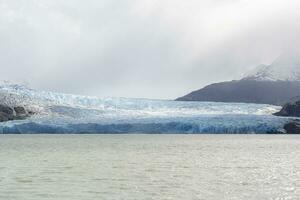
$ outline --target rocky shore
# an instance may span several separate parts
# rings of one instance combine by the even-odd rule
[[[300,101],[295,101],[297,102],[288,103],[284,105],[280,112],[274,114],[277,116],[283,116],[296,117],[300,117]]]
[[[21,106],[12,107],[0,104],[0,122],[2,122],[14,120],[21,120],[25,119],[34,114],[30,111],[27,111],[25,107]]]
[[[284,128],[286,132],[286,133],[293,134],[300,134],[300,120],[295,120],[291,122],[290,122],[284,126]]]
[[[292,117],[300,117],[300,101],[296,101],[294,102],[288,103],[284,105],[282,109],[277,113],[273,114],[277,116]],[[284,126],[286,133],[291,134],[300,134],[300,120],[294,119],[296,120],[292,120]]]

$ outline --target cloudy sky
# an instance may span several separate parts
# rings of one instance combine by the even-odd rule
[[[157,98],[170,99],[180,96],[213,82],[240,78],[244,73],[262,63],[269,64],[284,51],[296,49],[300,42],[300,0],[137,0],[4,0],[0,0],[0,79],[29,84],[32,88],[62,92],[89,95]]]

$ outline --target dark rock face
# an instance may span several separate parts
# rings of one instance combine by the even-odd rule
[[[202,89],[193,92],[185,96],[181,97],[175,100],[182,101],[203,101],[226,102],[252,103],[270,104],[277,105],[282,105],[287,102],[294,97],[300,94],[300,81],[267,81],[245,80],[238,80],[240,81],[235,81],[218,83],[207,86]]]
[[[274,115],[279,116],[285,116],[296,117],[300,117],[300,101],[298,101],[294,103],[288,103],[284,105],[280,112],[274,114]]]
[[[1,105],[0,106],[0,112],[5,113],[9,115],[13,115],[13,109],[7,106]]]
[[[23,107],[19,106],[12,108],[8,106],[2,105],[0,105],[0,122],[3,122],[13,120],[20,120],[25,119],[35,113],[27,113],[26,109]]]
[[[7,106],[1,105],[0,106],[0,122],[12,120],[14,115],[12,114],[14,114],[14,110],[11,108]]]
[[[0,122],[9,121],[11,118],[7,113],[0,112]]]
[[[293,101],[284,105],[280,112],[273,114],[277,116],[292,117],[300,117],[300,101]],[[296,119],[294,119],[285,125],[284,128],[287,134],[300,134],[300,120]]]
[[[26,113],[26,111],[24,107],[18,106],[16,107],[14,107],[14,109],[17,115],[25,115]]]
[[[284,128],[286,131],[286,133],[291,134],[300,134],[300,122],[299,120],[295,120],[295,121],[289,123],[284,126]]]

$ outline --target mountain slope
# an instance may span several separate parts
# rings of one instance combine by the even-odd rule
[[[283,54],[278,58],[270,65],[261,65],[259,66],[251,72],[244,78],[242,79],[246,80],[267,81],[300,81],[300,55],[296,54]]]
[[[300,81],[289,82],[291,81],[265,81],[243,80],[239,81],[235,81],[218,83],[210,85],[202,89],[193,92],[185,96],[181,97],[176,100],[181,101],[204,101],[227,102],[234,102],[253,103],[257,103],[279,105],[283,104],[298,94],[300,94]]]
[[[240,80],[234,81],[217,83],[207,86],[202,89],[193,92],[177,99],[179,101],[204,101],[227,102],[257,103],[280,105],[282,105],[295,97],[300,95],[300,56],[298,57],[294,55],[283,55],[276,60],[270,65],[261,65],[245,77]]]

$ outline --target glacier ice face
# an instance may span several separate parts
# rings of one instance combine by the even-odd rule
[[[126,98],[100,98],[40,91],[35,90],[19,85],[5,84],[0,87],[0,102],[13,106],[20,104],[32,110],[37,114],[25,120],[4,122],[0,124],[0,133],[272,133],[280,131],[287,119],[270,115],[281,108],[275,106],[254,104],[232,103],[198,102],[187,102]]]

